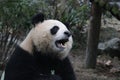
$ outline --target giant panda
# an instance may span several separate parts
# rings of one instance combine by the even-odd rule
[[[4,80],[76,80],[76,78],[70,61],[68,57],[68,53],[69,53],[72,47],[73,41],[72,36],[70,32],[65,25],[61,22],[57,20],[50,19],[48,20],[44,20],[44,15],[41,13],[39,13],[32,18],[32,23],[34,26],[20,45],[17,46],[14,52],[11,57],[6,66]]]

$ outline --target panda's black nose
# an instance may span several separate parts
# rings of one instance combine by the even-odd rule
[[[68,31],[65,31],[64,34],[68,37],[72,36],[70,35],[72,34]]]

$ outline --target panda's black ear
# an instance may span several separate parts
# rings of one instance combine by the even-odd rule
[[[67,22],[62,23],[69,29],[70,29],[70,24]]]
[[[43,13],[40,13],[36,14],[36,15],[32,17],[32,24],[34,25],[40,22],[43,22],[44,20],[44,14]]]

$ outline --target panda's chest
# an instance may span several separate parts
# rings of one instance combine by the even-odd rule
[[[61,65],[62,62],[60,61],[62,60],[54,59],[48,56],[44,56],[40,55],[38,57],[38,55],[34,58],[36,58],[36,61],[38,69],[37,72],[38,70],[39,74],[44,74],[48,75],[60,73],[59,72]]]

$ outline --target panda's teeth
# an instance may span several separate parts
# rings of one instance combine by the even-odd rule
[[[61,46],[64,47],[65,47],[65,45],[61,43]]]
[[[57,47],[61,49],[65,49],[66,47],[66,41],[67,43],[68,39],[60,39],[62,40],[58,40],[55,42],[56,46]]]
[[[65,45],[61,43],[57,45],[59,46],[57,47],[61,48],[65,48]]]

